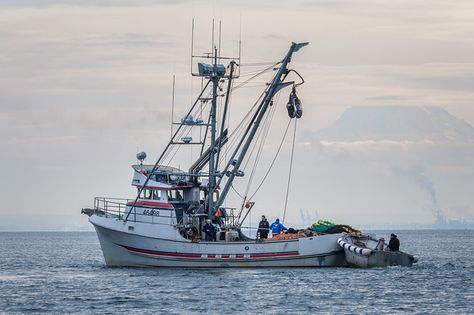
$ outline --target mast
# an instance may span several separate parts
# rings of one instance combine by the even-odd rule
[[[224,137],[222,137],[225,131],[225,122],[226,122],[229,103],[233,77],[234,69],[236,62],[231,60],[230,65],[230,72],[228,80],[228,84],[227,88],[225,101],[220,130],[219,138],[221,139]],[[221,151],[222,146],[220,144],[217,148],[216,163],[219,164],[219,159]]]
[[[225,172],[228,177],[229,177],[215,205],[215,209],[221,206],[226,197],[237,174],[242,173],[239,169],[242,162],[247,152],[265,114],[275,94],[281,89],[293,83],[294,82],[288,82],[284,83],[283,81],[288,73],[287,65],[291,60],[292,54],[308,44],[307,42],[303,43],[295,43],[293,42],[288,52],[283,60],[279,69],[272,81],[266,92],[266,94],[260,105],[253,124],[237,159],[230,162],[234,166],[232,171]],[[229,163],[227,167],[230,167]]]
[[[218,48],[214,47],[214,53],[213,72],[211,76],[212,86],[212,99],[211,110],[210,129],[211,141],[210,146],[209,173],[208,200],[208,218],[211,219],[212,217],[214,206],[214,193],[216,186],[216,179],[217,167],[215,158],[216,156],[216,122],[217,100],[217,90],[220,78],[218,74],[217,67],[217,49]]]

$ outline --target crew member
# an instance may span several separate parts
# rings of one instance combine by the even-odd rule
[[[269,223],[266,218],[265,215],[262,215],[261,220],[259,223],[257,234],[257,238],[264,239],[265,239],[268,237],[269,229]]]
[[[194,242],[198,240],[198,232],[196,228],[197,227],[192,226],[187,230],[187,234],[188,238],[189,239]]]
[[[272,235],[276,235],[279,234],[284,231],[289,230],[281,223],[280,222],[279,218],[277,218],[275,222],[271,224],[270,229],[271,227],[272,233]]]
[[[399,239],[396,237],[398,236],[393,233],[391,233],[390,241],[388,246],[390,251],[399,251],[400,243]]]
[[[221,227],[222,227],[223,223],[223,218],[222,220],[223,214],[223,210],[222,212],[221,208],[218,208],[215,212],[213,216],[213,221]]]
[[[216,229],[214,225],[212,223],[210,219],[208,219],[207,218],[206,223],[203,228],[204,233],[205,231],[206,241],[215,241],[216,239]]]

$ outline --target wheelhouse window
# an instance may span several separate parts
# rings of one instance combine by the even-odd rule
[[[182,201],[184,200],[183,195],[183,190],[168,190],[168,201]]]
[[[143,189],[140,194],[139,197],[141,199],[148,199],[159,200],[163,200],[164,196],[162,193],[162,191],[158,189]],[[140,191],[140,188],[138,188],[138,191]]]
[[[162,200],[162,194],[161,190],[155,189],[153,191],[153,199],[156,200]]]

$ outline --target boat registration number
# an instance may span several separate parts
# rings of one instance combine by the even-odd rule
[[[143,211],[143,215],[154,216],[159,216],[159,210],[154,210],[146,209],[144,210]]]

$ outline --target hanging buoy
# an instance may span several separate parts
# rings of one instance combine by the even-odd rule
[[[290,118],[295,118],[297,109],[296,108],[295,100],[294,87],[293,90],[290,94],[288,103],[287,104],[287,108],[288,114]]]
[[[295,87],[293,87],[291,94],[290,92],[289,100],[287,104],[287,108],[288,114],[290,118],[301,118],[303,113],[302,105],[300,100],[297,96]]]
[[[296,118],[298,118],[298,119],[302,117],[303,112],[302,105],[300,100],[296,95],[295,93],[295,102],[296,114]]]
[[[289,101],[287,105],[288,114],[290,118],[295,118],[296,116],[296,108],[294,104],[290,101]]]

